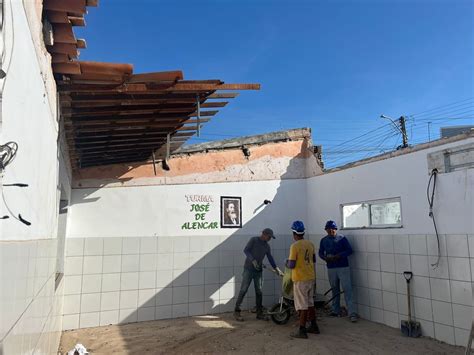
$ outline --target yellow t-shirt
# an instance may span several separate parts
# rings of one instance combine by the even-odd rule
[[[292,270],[292,281],[307,281],[314,280],[315,278],[314,262],[313,259],[315,254],[315,250],[314,246],[312,242],[308,240],[304,239],[297,241],[290,246],[289,260],[296,260],[296,266]]]

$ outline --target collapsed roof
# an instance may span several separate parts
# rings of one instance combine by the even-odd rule
[[[85,25],[84,17],[87,6],[97,6],[97,1],[89,0],[45,0],[43,6],[44,17],[52,26],[53,40],[47,48],[52,57],[52,67],[56,79],[61,109],[72,165],[74,169],[102,165],[145,161],[152,157],[165,158],[181,146],[193,135],[200,132],[202,125],[219,112],[217,108],[225,107],[228,102],[222,100],[235,98],[238,94],[235,90],[259,90],[260,84],[227,84],[220,80],[185,80],[182,71],[174,71],[134,74],[132,64],[103,63],[77,60],[79,54],[78,50],[86,47],[85,40],[76,39],[72,27]]]

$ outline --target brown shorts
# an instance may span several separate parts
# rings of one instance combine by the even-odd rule
[[[306,310],[310,307],[314,307],[314,279],[309,281],[295,281],[293,287],[295,310]]]

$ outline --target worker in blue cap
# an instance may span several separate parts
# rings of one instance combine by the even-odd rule
[[[329,220],[324,227],[328,235],[321,239],[318,256],[327,263],[328,277],[331,287],[333,295],[336,294],[332,304],[332,311],[330,315],[336,317],[341,316],[340,299],[340,284],[342,284],[346,304],[351,322],[357,322],[358,316],[355,310],[352,295],[352,288],[349,263],[348,258],[353,252],[349,242],[346,237],[337,232],[337,225],[334,221]]]

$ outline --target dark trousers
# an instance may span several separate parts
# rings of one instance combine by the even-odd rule
[[[262,305],[263,293],[262,295],[263,282],[262,271],[251,270],[244,268],[243,277],[239,294],[236,303],[235,307],[235,311],[241,311],[240,307],[253,279],[254,285],[256,298],[256,302],[257,312],[262,312]]]

